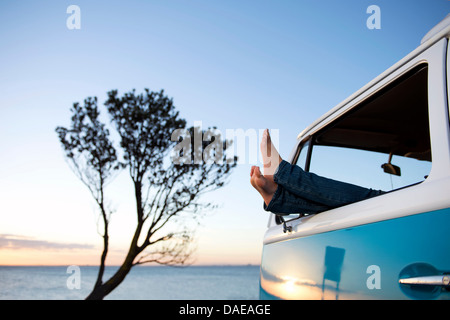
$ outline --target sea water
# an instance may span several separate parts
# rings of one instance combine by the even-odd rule
[[[137,300],[254,300],[259,299],[259,266],[201,266],[179,267],[155,266],[140,266],[133,268],[124,281],[109,295],[104,299]],[[0,300],[82,300],[91,292],[97,276],[98,267],[88,266],[76,267],[78,281],[73,283],[74,269],[69,267],[42,267],[0,266]],[[117,267],[108,267],[104,278],[104,282],[114,273]]]

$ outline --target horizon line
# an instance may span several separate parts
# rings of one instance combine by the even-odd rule
[[[252,266],[259,267],[260,264],[251,263],[245,264],[241,263],[235,264],[202,264],[180,265],[168,265],[158,264],[136,265],[132,267],[171,267],[176,268],[197,267],[233,267]],[[43,264],[26,264],[22,265],[16,264],[0,264],[0,267],[67,267],[71,266],[86,267],[99,267],[99,265],[89,264],[82,264],[78,265],[74,264],[57,264],[53,265]],[[112,267],[119,267],[122,265],[106,265],[105,268]]]

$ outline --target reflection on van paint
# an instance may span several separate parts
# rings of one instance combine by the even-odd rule
[[[450,266],[450,244],[448,240],[447,227],[450,223],[450,209],[435,211],[324,233],[265,245],[263,249],[263,263],[261,267],[260,292],[260,299],[412,299],[450,299],[450,291],[444,288],[424,288],[405,287],[399,284],[399,279],[411,265],[411,260],[420,266],[425,264],[440,274],[448,273],[444,266]],[[370,266],[379,266],[378,275],[368,271]],[[379,285],[372,285],[374,280],[379,281]]]
[[[321,284],[308,279],[301,279],[288,275],[278,277],[263,268],[262,271],[262,287],[267,288],[264,292],[266,299],[270,294],[267,292],[278,292],[280,296],[285,299],[304,299],[306,298],[325,299],[325,295],[332,294],[337,301],[339,298],[339,285],[340,281],[342,264],[345,253],[345,249],[326,246],[323,278]],[[335,286],[326,282],[326,280],[334,282]],[[271,295],[272,298],[277,296]]]

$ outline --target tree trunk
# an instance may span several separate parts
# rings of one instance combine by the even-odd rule
[[[116,272],[109,280],[104,283],[99,283],[97,282],[92,291],[86,298],[86,300],[102,300],[118,286],[125,278],[130,271],[133,266],[133,262],[137,255],[142,252],[143,248],[138,246],[138,240],[142,229],[143,223],[139,223],[137,227],[127,255],[124,261],[120,267]]]
[[[95,286],[91,293],[86,297],[86,300],[102,300],[118,286],[119,286],[131,269],[133,265],[125,261],[121,266],[117,272],[106,282],[97,286]]]

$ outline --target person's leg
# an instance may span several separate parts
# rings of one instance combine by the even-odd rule
[[[279,184],[269,203],[264,202],[263,207],[264,210],[277,214],[297,214],[295,213],[304,214],[311,214],[320,212],[325,211],[331,209],[331,207],[312,201],[304,199],[290,192],[284,188]]]
[[[280,214],[303,213],[315,213],[329,209],[329,207],[307,200],[293,194],[278,184],[274,180],[274,174],[277,169],[279,164],[283,161],[276,149],[272,144],[268,130],[265,130],[261,144],[261,152],[263,157],[264,169],[264,176],[258,166],[252,166],[250,174],[250,181],[253,187],[260,193],[264,200],[264,210]]]
[[[305,200],[308,200],[331,208],[340,206],[359,201],[379,195],[383,192],[323,177],[310,172],[306,172],[298,166],[292,165],[286,161],[282,161],[279,166],[273,178],[274,182],[287,190],[291,193]]]
[[[251,170],[251,184],[261,195],[264,201],[263,206],[264,210],[279,214],[306,213],[315,213],[330,209],[330,207],[316,203],[313,201],[306,200],[290,192],[273,181],[273,176],[265,176],[261,174],[259,167],[253,166]]]
[[[261,194],[265,202],[264,209],[268,211],[283,213],[294,213],[317,212],[340,206],[375,196],[381,194],[382,192],[330,179],[306,172],[296,165],[292,165],[282,159],[271,141],[268,131],[266,129],[261,144],[261,152],[263,157],[264,167],[264,175],[261,174],[258,167],[252,167],[251,174],[251,183]]]

